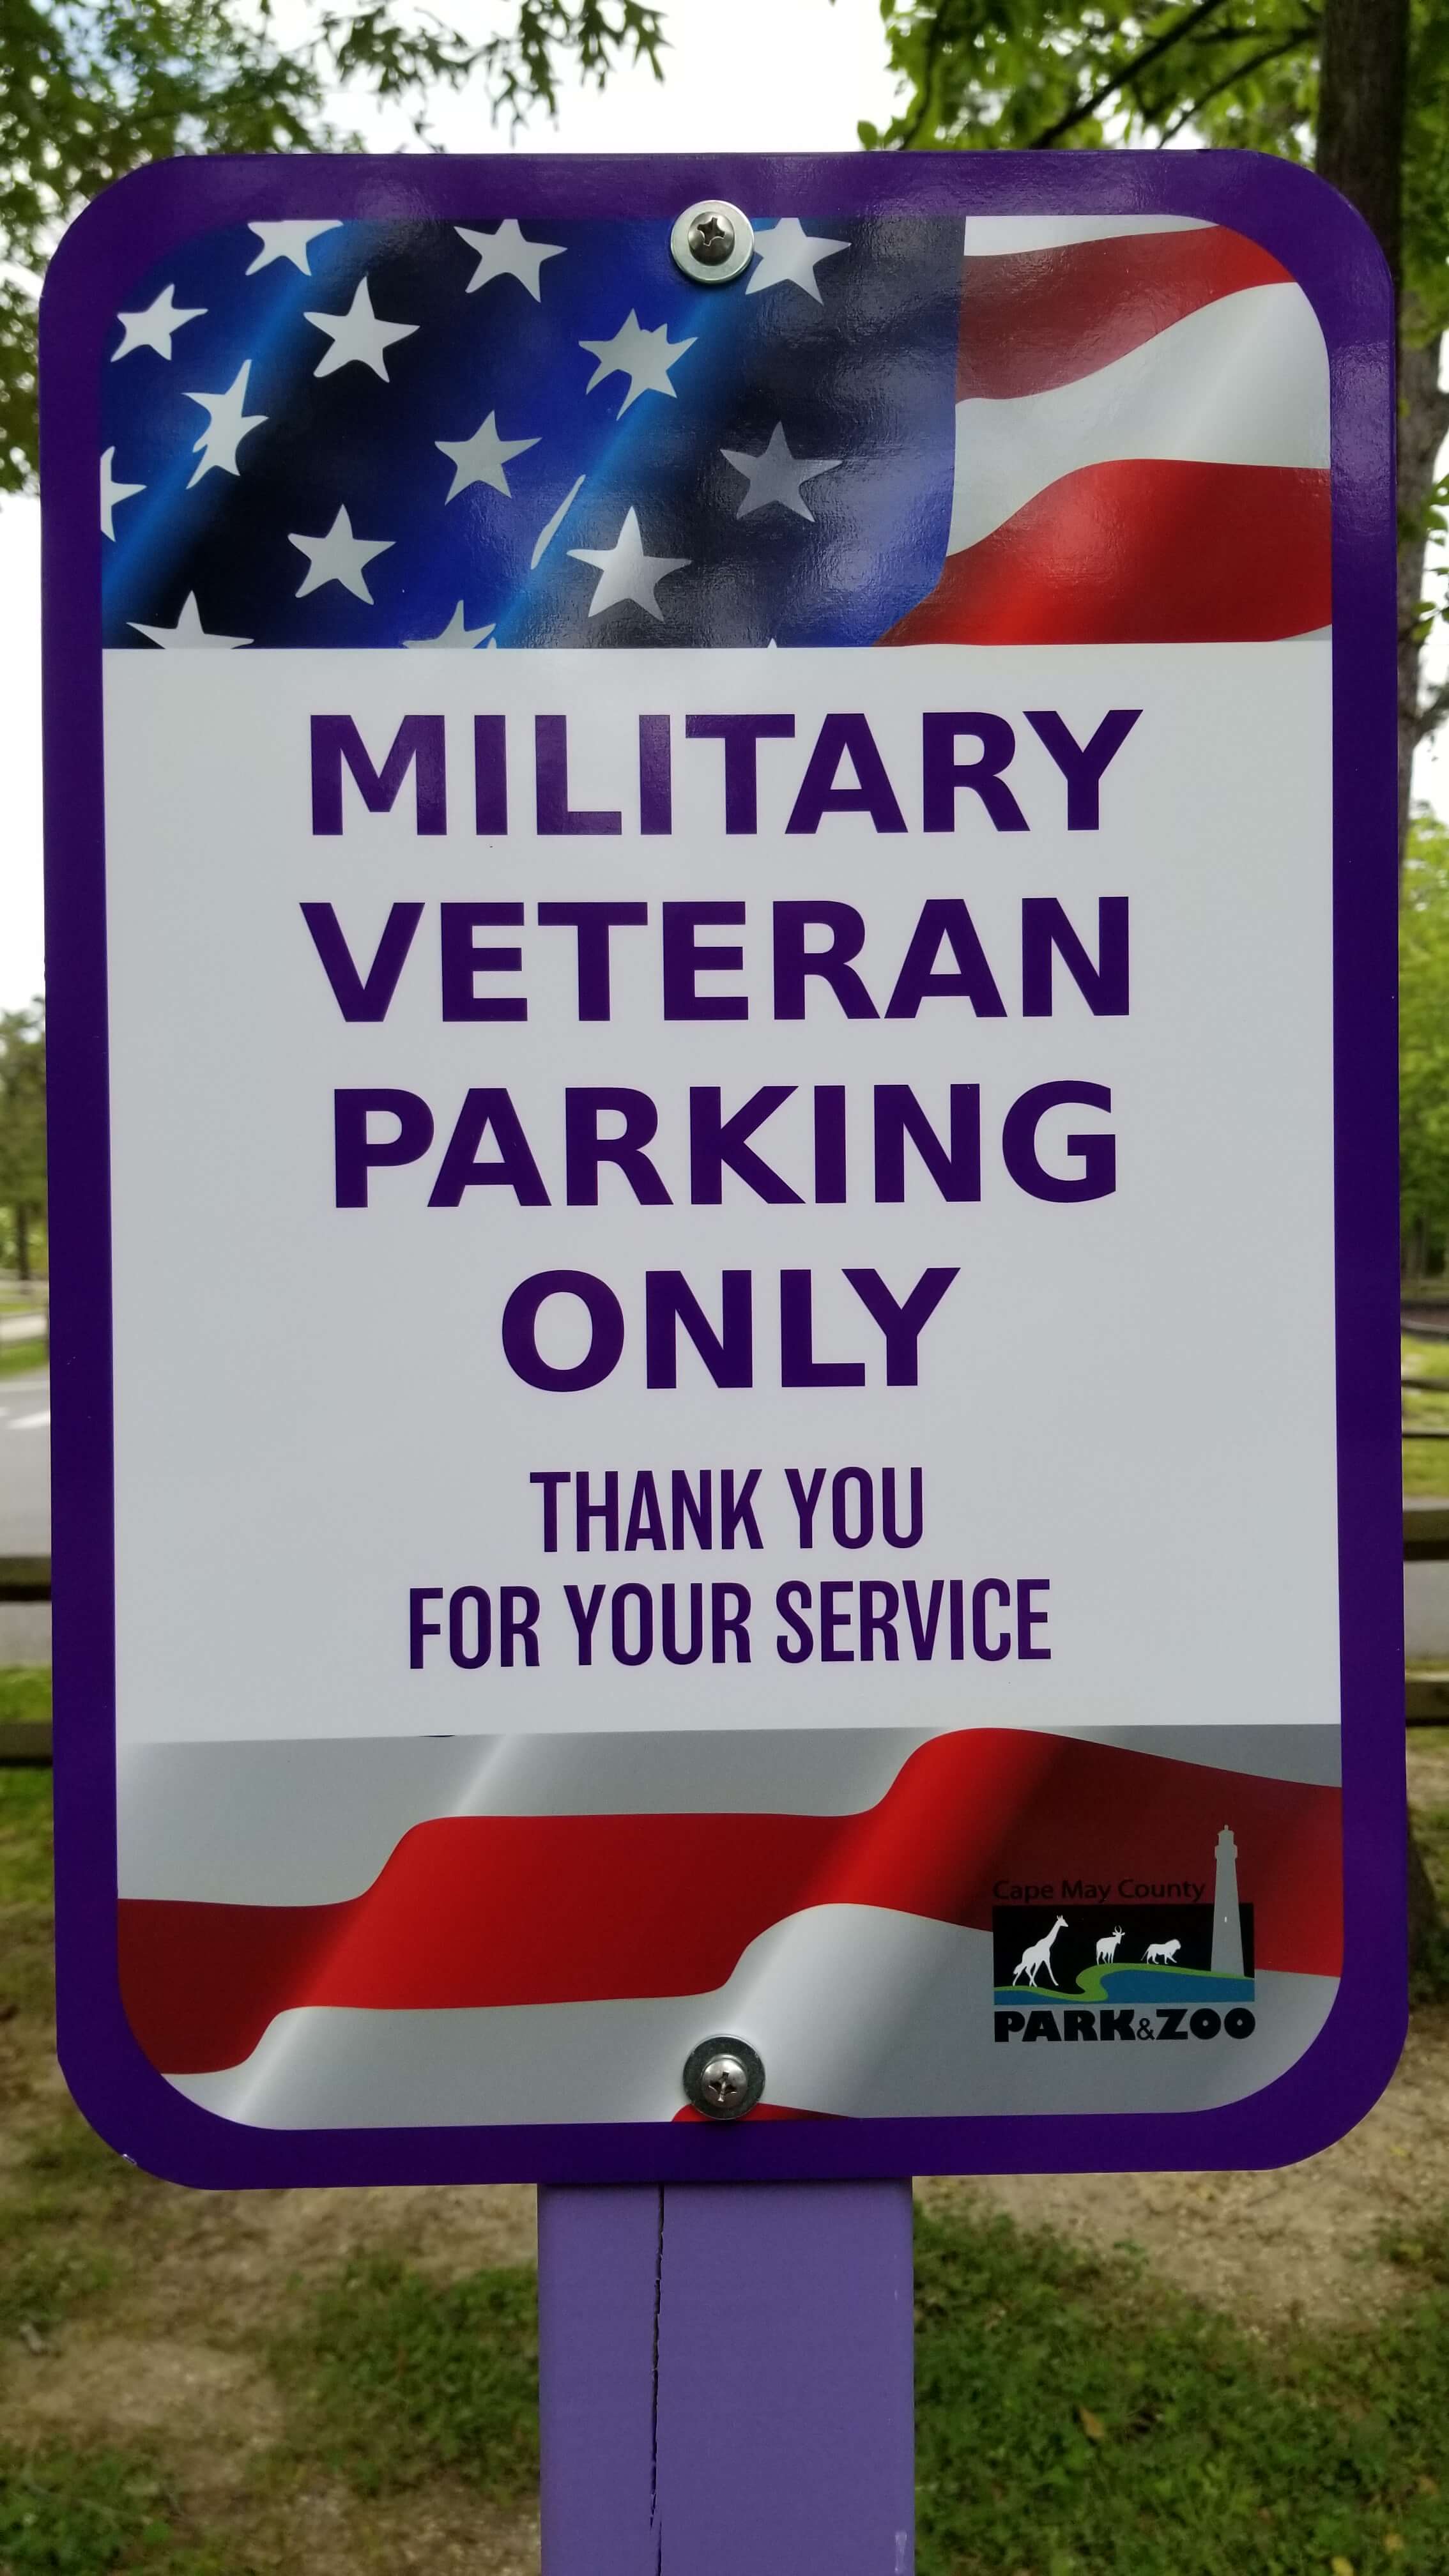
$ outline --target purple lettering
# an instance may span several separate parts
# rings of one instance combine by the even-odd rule
[[[744,951],[738,946],[699,947],[694,932],[699,926],[743,924],[747,914],[743,902],[665,902],[662,908],[662,958],[665,1020],[742,1020],[748,1016],[748,1000],[743,996],[705,996],[696,990],[699,972],[740,971]]]
[[[575,1625],[578,1639],[578,1661],[581,1666],[591,1666],[593,1632],[604,1597],[605,1586],[599,1583],[593,1587],[586,1602],[577,1586],[569,1584],[564,1587],[566,1601]]]
[[[365,978],[358,973],[330,902],[303,902],[300,908],[341,1013],[348,1022],[381,1022],[386,1016],[424,908],[421,902],[392,903],[372,964]]]
[[[443,1601],[442,1587],[412,1587],[409,1592],[409,1612],[410,1670],[423,1669],[425,1660],[425,1640],[441,1635],[441,1623],[426,1617],[426,1605]]]
[[[1002,774],[1014,757],[1015,739],[1012,727],[1003,717],[985,712],[927,713],[923,716],[923,822],[925,831],[949,833],[955,831],[957,790],[963,786],[978,795],[997,832],[1028,830],[1027,819]],[[979,759],[965,763],[956,758],[955,745],[962,734],[974,736],[982,747]]]
[[[624,1346],[624,1319],[617,1298],[602,1280],[581,1271],[559,1270],[533,1274],[512,1291],[502,1317],[502,1345],[509,1365],[524,1382],[544,1392],[577,1392],[600,1384],[616,1367]],[[554,1296],[572,1296],[584,1306],[590,1327],[589,1346],[580,1360],[570,1366],[557,1366],[541,1357],[537,1344],[538,1317],[543,1306]]]
[[[1033,1630],[1045,1626],[1049,1615],[1046,1609],[1036,1609],[1033,1605],[1033,1596],[1038,1593],[1046,1593],[1050,1587],[1047,1578],[1020,1579],[1017,1588],[1017,1655],[1020,1660],[1051,1660],[1051,1649],[1045,1645],[1036,1645],[1031,1642]]]
[[[502,714],[476,714],[474,720],[475,832],[479,836],[500,837],[507,834],[508,818],[505,719]]]
[[[927,1268],[901,1305],[874,1269],[846,1269],[843,1274],[881,1331],[886,1345],[886,1384],[916,1386],[919,1336],[959,1272],[954,1268]]]
[[[521,996],[478,995],[475,977],[482,971],[519,972],[523,960],[520,947],[477,947],[474,938],[476,928],[522,925],[525,913],[522,903],[443,902],[440,906],[440,944],[442,1015],[444,1022],[519,1022],[527,1018],[527,1001]]]
[[[763,1086],[728,1120],[721,1118],[721,1090],[711,1086],[692,1086],[690,1092],[691,1201],[697,1206],[723,1203],[723,1172],[727,1167],[760,1198],[770,1204],[803,1204],[798,1194],[745,1141],[793,1095],[794,1086]]]
[[[570,1482],[569,1471],[537,1471],[530,1474],[529,1482],[542,1488],[544,1497],[543,1540],[544,1551],[548,1553],[556,1552],[558,1544],[558,1498],[560,1489]]]
[[[1027,897],[1022,903],[1022,1016],[1051,1016],[1053,1009],[1053,960],[1059,954],[1094,1016],[1126,1016],[1129,1008],[1129,902],[1125,896],[1109,896],[1098,899],[1098,960],[1094,963],[1057,898]]]
[[[391,1089],[337,1089],[334,1097],[335,1203],[339,1208],[368,1206],[368,1173],[373,1169],[417,1162],[433,1142],[433,1116],[426,1102],[411,1092]],[[389,1116],[396,1120],[396,1134],[380,1140],[370,1135],[369,1122],[374,1115]]]
[[[816,1361],[813,1346],[812,1273],[807,1269],[782,1269],[780,1276],[780,1318],[781,1382],[784,1387],[860,1386],[866,1381],[864,1363]]]
[[[751,1606],[750,1594],[744,1586],[725,1583],[711,1584],[711,1661],[718,1665],[730,1660],[727,1650],[728,1640],[734,1640],[734,1661],[747,1665],[752,1659],[747,1625]]]
[[[477,1088],[468,1090],[451,1134],[428,1203],[437,1208],[460,1206],[466,1189],[487,1186],[512,1188],[519,1206],[548,1206],[550,1198],[507,1089]],[[499,1149],[498,1159],[484,1164],[477,1159],[479,1148],[490,1129]]]
[[[786,1482],[797,1512],[800,1547],[805,1550],[813,1549],[813,1521],[826,1476],[826,1469],[822,1465],[814,1470],[808,1487],[803,1483],[798,1471],[793,1467],[786,1469]]]
[[[672,830],[672,773],[670,717],[666,715],[641,715],[639,719],[639,785],[640,831],[643,836],[669,835]]]
[[[392,809],[409,768],[415,769],[416,829],[420,835],[440,835],[446,832],[446,763],[444,719],[440,714],[402,718],[380,771],[374,767],[352,716],[313,714],[310,722],[312,829],[315,836],[337,836],[343,831],[343,767],[349,769],[367,810],[376,813]]]
[[[668,1189],[644,1150],[657,1133],[658,1117],[654,1102],[642,1091],[624,1088],[569,1088],[565,1092],[566,1195],[568,1204],[594,1206],[599,1203],[599,1168],[604,1161],[618,1165],[640,1205],[670,1205]],[[624,1122],[615,1136],[600,1136],[599,1120],[602,1115],[616,1116]]]
[[[868,813],[877,833],[905,833],[906,824],[864,713],[839,713],[825,716],[785,830],[791,834],[815,833],[825,813]],[[835,783],[841,762],[848,754],[855,772],[856,785]]]
[[[677,1335],[681,1324],[713,1383],[720,1387],[744,1388],[752,1385],[752,1276],[748,1270],[726,1270],[721,1273],[721,1328],[717,1335],[681,1272],[671,1270],[645,1272],[646,1384],[653,1389],[677,1386]]]
[[[645,926],[649,910],[644,902],[552,901],[538,904],[539,925],[574,928],[577,940],[578,1015],[580,1022],[608,1021],[611,1013],[610,968],[610,931],[615,927]]]
[[[737,1530],[742,1530],[751,1548],[759,1551],[763,1543],[754,1512],[753,1499],[762,1472],[758,1467],[746,1471],[742,1485],[736,1491],[735,1470],[727,1468],[720,1473],[720,1546],[726,1550],[733,1550]]]
[[[536,792],[537,831],[543,836],[608,836],[620,833],[623,821],[618,811],[573,809],[569,802],[567,718],[563,715],[537,715],[535,719]]]
[[[845,1204],[847,1196],[847,1158],[846,1093],[843,1085],[815,1086],[813,1098],[815,1171],[814,1195],[816,1204]]]
[[[914,1018],[925,998],[960,998],[969,1000],[977,1017],[1005,1017],[1006,1010],[966,904],[961,898],[934,898],[924,902],[886,1011],[887,1019]],[[936,962],[943,940],[955,962],[955,968],[937,971]]]
[[[961,1203],[979,1201],[981,1193],[980,1094],[977,1084],[951,1084],[949,1096],[950,1144],[944,1147],[909,1085],[877,1085],[873,1093],[875,1194],[877,1204],[898,1204],[905,1200],[905,1146],[909,1136],[944,1200]]]
[[[1058,712],[1051,710],[1025,710],[1026,718],[1067,782],[1067,827],[1069,831],[1096,831],[1099,827],[1100,780],[1138,720],[1142,710],[1111,709],[1085,745],[1079,745]]]
[[[1011,1106],[1003,1126],[1003,1157],[1010,1175],[1024,1192],[1046,1202],[1073,1203],[1097,1199],[1116,1191],[1115,1139],[1109,1134],[1093,1132],[1068,1134],[1066,1151],[1079,1159],[1081,1168],[1076,1177],[1053,1175],[1041,1162],[1036,1147],[1040,1122],[1052,1109],[1066,1104],[1108,1111],[1111,1107],[1111,1090],[1093,1083],[1059,1082],[1033,1086]]]
[[[987,1630],[987,1610],[993,1603],[1001,1609],[1009,1612],[1011,1601],[1011,1586],[998,1578],[985,1578],[975,1584],[972,1594],[972,1642],[974,1652],[978,1659],[994,1662],[1007,1658],[1011,1651],[1011,1632],[1008,1624],[993,1635]]]
[[[844,903],[823,900],[813,902],[781,901],[773,907],[774,1015],[778,1021],[804,1019],[806,978],[816,977],[828,984],[847,1020],[870,1020],[879,1016],[866,986],[849,961],[859,956],[865,940],[865,924],[858,910]],[[806,930],[818,926],[829,932],[829,944],[822,949],[806,947]]]
[[[727,834],[754,834],[757,829],[757,748],[760,740],[791,738],[795,732],[795,716],[785,713],[759,714],[687,714],[685,724],[686,739],[719,739],[724,747],[724,783],[725,829]]]

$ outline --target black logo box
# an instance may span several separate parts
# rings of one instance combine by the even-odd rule
[[[1007,1987],[1024,1952],[1044,1939],[1060,1913],[1067,1923],[1054,1942],[1046,1981],[1057,1991],[1074,1993],[1079,1970],[1094,1964],[1098,1942],[1109,1938],[1120,1924],[1124,1933],[1115,1953],[1115,1964],[1143,1961],[1147,1948],[1175,1940],[1181,1944],[1174,1964],[1183,1968],[1207,1970],[1211,1967],[1214,1914],[1213,1905],[1175,1902],[1091,1906],[1065,1902],[1058,1906],[993,1908],[994,1985]],[[1239,1903],[1244,1976],[1254,1975],[1253,1906]]]

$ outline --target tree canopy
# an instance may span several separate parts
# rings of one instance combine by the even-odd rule
[[[70,216],[109,182],[147,161],[180,153],[238,153],[356,148],[359,137],[328,117],[327,102],[350,90],[407,105],[423,139],[429,93],[476,83],[487,113],[506,124],[555,105],[559,80],[569,66],[601,82],[619,61],[641,58],[660,70],[661,17],[645,0],[510,0],[496,31],[475,41],[432,15],[401,15],[385,0],[353,10],[308,0],[306,36],[290,48],[278,38],[269,0],[0,0],[0,491],[26,488],[35,469],[35,289],[4,269],[35,275]]]

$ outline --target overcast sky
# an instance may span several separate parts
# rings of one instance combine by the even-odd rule
[[[621,74],[603,94],[575,89],[564,99],[556,127],[539,122],[520,140],[519,149],[575,151],[850,150],[862,115],[884,124],[893,107],[877,0],[676,0],[665,11],[672,46],[664,85],[638,70]],[[38,506],[30,500],[0,502],[0,740],[7,796],[0,836],[0,1009],[20,1006],[41,989],[43,973],[40,850]],[[505,148],[466,96],[440,100],[434,116],[435,139],[452,151]],[[1415,785],[1442,811],[1449,810],[1449,732],[1446,726],[1438,753],[1422,760]],[[380,149],[407,144],[406,120],[371,116],[350,105],[342,111]],[[494,12],[465,5],[439,11],[469,25],[486,22]]]

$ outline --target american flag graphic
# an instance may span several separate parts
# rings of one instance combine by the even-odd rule
[[[202,234],[135,288],[104,369],[105,635],[112,647],[721,646],[1232,640],[1316,633],[1329,623],[1328,389],[1325,344],[1305,296],[1273,258],[1233,231],[1185,218],[983,219],[959,220],[760,217],[750,272],[725,290],[694,286],[674,268],[662,223],[260,223]]]
[[[959,219],[758,215],[752,267],[723,291],[681,277],[658,222],[340,222],[318,215],[201,234],[135,286],[103,366],[105,640],[117,650],[1204,643],[1317,635],[1329,624],[1328,362],[1309,302],[1276,261],[1232,230],[1183,218],[979,218]],[[288,2129],[680,2118],[682,2061],[702,2033],[736,2030],[789,2075],[752,2117],[1190,2108],[1247,2096],[1293,2064],[1327,2017],[1341,1961],[1336,1728],[1016,1732],[967,1725],[952,1733],[877,1731],[130,1745],[120,1756],[121,1968],[130,2023],[150,2060],[188,2097],[232,2120]],[[1210,1883],[1215,1836],[1230,1818],[1254,1911],[1259,2029],[1237,2047],[985,2050],[998,1889],[1102,1877]]]

